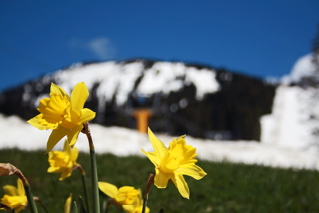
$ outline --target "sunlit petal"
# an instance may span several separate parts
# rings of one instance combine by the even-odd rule
[[[148,133],[149,139],[151,142],[153,147],[156,154],[160,158],[164,157],[167,151],[167,149],[162,141],[159,140],[154,134],[151,130],[152,129],[148,128]]]
[[[78,153],[79,153],[77,148],[75,146],[71,151],[70,155],[70,159],[71,161],[75,161],[78,157]]]
[[[187,175],[192,177],[197,180],[201,179],[202,178],[206,175],[208,174],[200,167],[196,165],[192,165],[191,167],[180,167],[174,172],[179,173],[185,175]]]
[[[86,101],[89,95],[88,89],[84,83],[85,82],[79,82],[74,88],[71,94],[71,102],[72,110],[75,111],[80,117],[80,113],[83,108]]]
[[[68,169],[64,170],[61,172],[61,175],[59,179],[61,181],[71,176],[72,172],[72,170],[66,170]]]
[[[180,193],[183,197],[189,199],[189,194],[190,194],[188,185],[183,176],[181,175],[183,174],[176,174],[173,178],[172,176],[172,180],[175,185]]]
[[[69,130],[65,128],[60,126],[60,127],[56,128],[58,129],[53,130],[49,137],[47,145],[47,152],[51,151],[54,146],[65,136],[69,133]]]
[[[80,125],[76,127],[70,132],[68,132],[68,139],[69,145],[72,149],[73,148],[77,140],[78,136],[80,132],[83,128],[83,127],[84,126]]]
[[[50,90],[50,94],[52,94],[64,96],[68,96],[64,89],[63,89],[59,86],[53,83],[51,83]]]
[[[157,169],[156,170],[156,174],[154,180],[154,184],[159,188],[166,188],[167,186],[168,181],[170,178],[168,174],[161,172]]]
[[[118,193],[118,189],[115,185],[105,182],[98,182],[98,186],[100,190],[108,196],[112,198],[115,198]]]
[[[71,149],[67,139],[66,139],[64,143],[63,150],[64,152],[69,154],[70,156],[71,152]]]
[[[142,151],[149,159],[156,167],[158,167],[160,163],[160,160],[154,152],[145,152],[143,149]]]
[[[20,196],[24,196],[25,195],[25,191],[23,183],[21,179],[18,179],[17,182],[17,189],[18,193]]]
[[[27,121],[28,123],[37,128],[40,130],[45,130],[47,129],[46,126],[40,124],[37,116],[36,116],[32,118]]]
[[[17,188],[11,185],[7,185],[3,186],[3,188],[6,194],[8,194],[12,196],[18,196],[18,192]]]
[[[95,112],[87,108],[85,108],[81,110],[81,115],[79,119],[80,124],[81,123],[83,123],[93,120],[95,118],[96,114]]]

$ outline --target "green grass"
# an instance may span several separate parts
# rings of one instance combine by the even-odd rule
[[[157,189],[154,185],[151,189],[148,205],[152,212],[159,212],[161,207],[168,213],[181,212],[201,213],[210,212],[314,212],[319,212],[319,175],[318,171],[283,169],[279,169],[260,166],[226,163],[214,163],[199,160],[198,164],[209,174],[199,181],[186,177],[191,191],[190,200],[182,198],[173,184],[170,183],[166,189]],[[63,212],[64,202],[71,192],[74,199],[83,194],[79,171],[74,171],[71,177],[59,182],[59,174],[50,174],[46,172],[48,167],[47,156],[43,151],[34,151],[28,152],[15,149],[0,150],[0,162],[11,163],[20,169],[29,180],[34,196],[38,196],[53,213]],[[109,154],[97,155],[99,180],[109,182],[118,186],[129,185],[144,189],[149,174],[154,171],[153,165],[147,158],[135,157],[119,157]],[[87,172],[87,185],[90,186],[89,154],[80,153],[78,161]],[[0,196],[2,197],[4,193],[2,186],[8,184],[16,185],[16,177],[7,177],[0,177]],[[113,207],[110,212],[122,212]],[[101,193],[101,201],[108,198]],[[39,213],[44,212],[39,205]],[[29,212],[28,208],[23,212]]]

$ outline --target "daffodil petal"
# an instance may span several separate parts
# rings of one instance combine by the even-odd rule
[[[50,90],[50,94],[53,94],[65,96],[69,97],[68,96],[64,89],[63,89],[59,86],[53,83],[51,83]]]
[[[71,150],[68,140],[66,139],[64,143],[63,151],[69,154],[70,156]]]
[[[149,159],[156,167],[158,167],[160,163],[160,160],[154,152],[145,152],[142,148],[142,151]]]
[[[54,146],[65,136],[69,133],[69,130],[63,127],[59,126],[57,129],[53,130],[50,136],[49,137],[47,145],[47,152],[51,151]]]
[[[71,151],[71,152],[70,160],[72,161],[76,161],[78,157],[78,150],[75,146]]]
[[[190,192],[189,189],[188,185],[184,178],[182,174],[175,174],[174,178],[173,176],[172,179],[173,183],[174,183],[181,195],[185,198],[189,199]]]
[[[47,129],[46,126],[42,125],[38,122],[38,117],[36,117],[38,116],[34,117],[28,120],[27,122],[33,126],[39,129],[40,130],[45,130]]]
[[[158,187],[159,188],[166,188],[167,186],[168,181],[170,178],[166,173],[160,172],[157,168],[156,170],[156,174],[154,180],[154,185]]]
[[[24,196],[25,195],[25,191],[23,183],[21,179],[18,179],[17,182],[17,189],[18,193],[20,196]]]
[[[69,146],[72,148],[73,148],[77,140],[78,136],[80,132],[83,128],[83,127],[84,126],[80,125],[76,127],[67,135],[68,137]]]
[[[154,134],[151,130],[152,129],[148,128],[148,133],[149,139],[151,142],[155,152],[158,157],[159,158],[160,158],[164,157],[167,151],[167,149],[162,141],[159,140]]]
[[[81,110],[81,115],[79,119],[80,124],[81,123],[83,123],[93,120],[95,118],[96,114],[95,112],[87,108],[85,108]]]
[[[88,89],[84,83],[85,82],[79,82],[81,83],[76,84],[71,94],[71,102],[72,110],[76,112],[79,116],[81,111],[82,110],[87,99],[89,95]]]
[[[187,175],[192,177],[197,180],[201,179],[202,178],[206,175],[208,174],[200,167],[194,164],[195,165],[193,165],[189,167],[180,167],[174,172],[179,173],[183,175]]]
[[[18,192],[17,188],[11,185],[5,185],[4,187],[3,185],[3,190],[4,190],[6,194],[13,196],[18,196]]]
[[[118,193],[118,189],[115,185],[105,182],[98,182],[98,186],[100,190],[108,196],[112,198],[115,198]]]
[[[47,170],[48,173],[55,173],[59,172],[59,169],[55,167],[49,167]]]
[[[135,209],[135,207],[132,203],[131,205],[122,205],[122,206],[125,211],[126,212],[133,213]]]
[[[72,172],[72,169],[67,169],[69,170],[63,170],[61,173],[61,175],[59,179],[61,181],[67,178],[68,177],[70,177]]]

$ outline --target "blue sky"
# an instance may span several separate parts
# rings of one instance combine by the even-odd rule
[[[202,63],[218,68],[224,68],[249,75],[265,78],[270,76],[280,77],[289,73],[293,65],[298,58],[311,52],[312,39],[316,36],[319,20],[319,0],[241,0],[205,1],[175,0],[149,1],[145,0],[135,1],[124,0],[110,1],[70,1],[21,1],[1,0],[0,5],[0,63],[1,67],[0,90],[17,85],[26,81],[57,70],[77,62],[84,61],[124,60],[139,57],[170,61],[178,61]]]

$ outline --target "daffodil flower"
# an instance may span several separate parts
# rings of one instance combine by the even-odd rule
[[[37,110],[41,113],[36,116],[28,121],[28,123],[41,130],[53,129],[53,130],[48,140],[47,145],[47,152],[51,151],[54,146],[65,136],[67,136],[70,146],[73,147],[76,142],[79,133],[83,128],[83,124],[91,120],[95,117],[95,112],[87,108],[83,108],[86,101],[89,95],[89,92],[85,84],[82,82],[76,85],[73,90],[70,96],[60,87],[52,83],[50,89],[50,98],[45,98],[40,100],[40,104]]]
[[[139,190],[139,194],[135,200],[131,205],[124,205],[122,206],[125,211],[125,212],[130,213],[142,213],[143,206],[143,202],[141,190]],[[145,213],[149,213],[150,211],[150,210],[147,206],[145,212]]]
[[[72,150],[70,147],[67,141],[67,139],[64,144],[64,148],[63,151],[53,151],[49,152],[49,157],[48,159],[50,166],[47,171],[49,173],[61,173],[59,180],[63,180],[71,175],[74,168],[77,164],[76,159],[77,161],[78,155],[78,151],[76,147],[75,146]]]
[[[131,186],[125,186],[121,187],[118,189],[115,185],[105,182],[98,182],[98,186],[100,190],[108,196],[112,198],[117,204],[122,205],[129,205],[133,203],[139,194],[139,191],[133,187]]]
[[[155,166],[155,173],[154,184],[159,188],[166,188],[169,180],[172,180],[175,185],[180,193],[183,197],[189,199],[189,195],[190,193],[188,185],[183,176],[183,175],[187,175],[192,177],[197,180],[203,178],[206,174],[203,169],[196,165],[197,160],[194,158],[197,156],[196,152],[196,148],[186,144],[185,136],[182,136],[177,139],[173,139],[168,148],[166,148],[162,141],[157,138],[149,128],[148,130],[148,135],[154,149],[154,152],[145,152],[143,149],[142,151],[150,160]]]
[[[17,182],[17,189],[15,186],[9,185],[5,185],[3,188],[6,193],[3,197],[2,196],[1,203],[2,203],[13,209],[15,209],[15,212],[17,213],[24,209],[27,205],[27,199],[24,187],[22,182],[21,179],[18,179]]]

